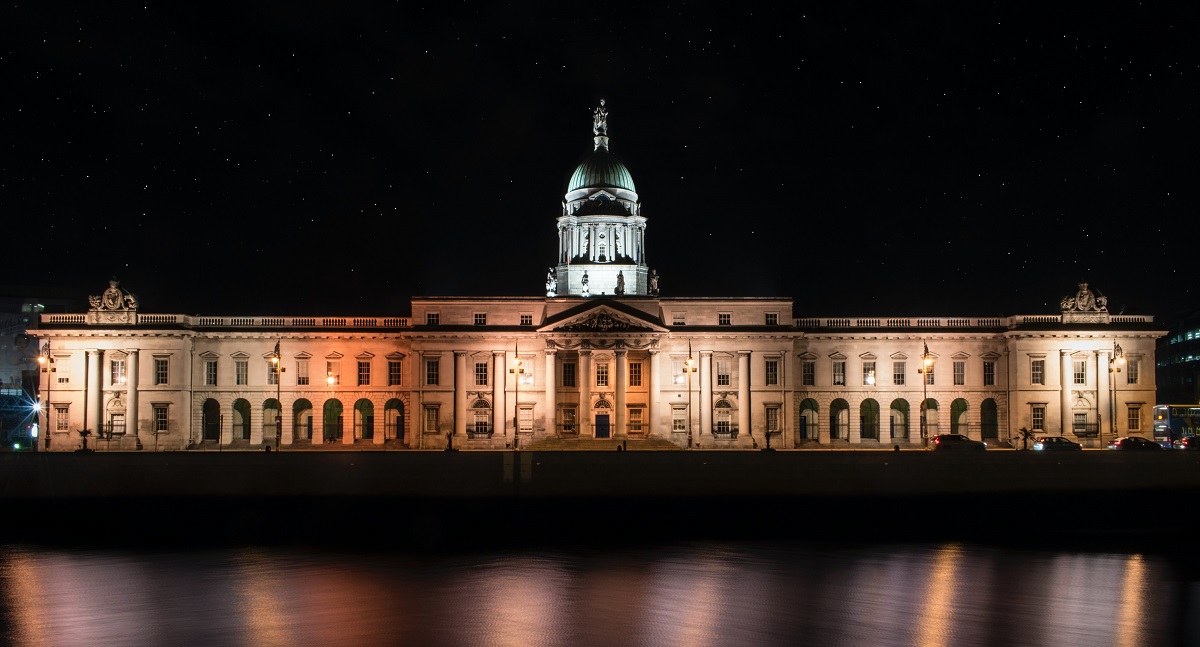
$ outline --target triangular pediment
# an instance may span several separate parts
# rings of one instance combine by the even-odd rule
[[[549,319],[537,332],[544,333],[560,333],[583,334],[612,333],[664,333],[668,332],[655,317],[636,309],[621,304],[615,301],[592,301],[563,312]]]

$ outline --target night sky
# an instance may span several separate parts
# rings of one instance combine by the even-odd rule
[[[1048,3],[818,4],[775,9],[750,3],[298,3],[173,3],[150,6],[21,2],[0,7],[0,208],[8,235],[4,283],[78,292],[78,311],[114,277],[140,298],[142,311],[216,315],[405,315],[412,295],[539,295],[558,251],[555,226],[568,176],[592,148],[591,110],[606,98],[612,151],[632,172],[648,220],[647,253],[667,296],[792,296],[797,316],[989,316],[1052,313],[1081,280],[1108,297],[1111,311],[1170,317],[1196,305],[1198,23],[1184,3],[1089,3],[1064,9]]]

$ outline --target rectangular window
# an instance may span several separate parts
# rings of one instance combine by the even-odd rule
[[[55,405],[55,430],[61,432],[69,431],[69,405]]]
[[[631,433],[639,434],[644,431],[643,426],[643,417],[644,409],[640,407],[631,407],[628,409],[629,431]]]
[[[1127,361],[1127,384],[1139,384],[1139,360],[1132,359]]]
[[[155,404],[153,405],[155,420],[155,433],[169,431],[168,405],[164,404]]]
[[[864,361],[862,364],[862,384],[868,386],[874,386],[876,378],[875,373],[875,361]]]
[[[953,376],[953,385],[965,385],[965,361],[954,361],[952,366]]]
[[[326,366],[327,370],[326,380],[329,386],[340,384],[340,362],[336,361],[327,361]]]
[[[769,359],[765,361],[765,371],[766,385],[771,386],[779,385],[779,360]]]
[[[52,357],[50,371],[56,374],[58,384],[65,384],[69,383],[70,375],[70,361],[55,361]]]
[[[1031,384],[1038,385],[1045,385],[1045,376],[1044,372],[1045,360],[1041,359],[1035,359],[1031,361],[1031,373],[1030,378]]]
[[[1076,385],[1083,385],[1087,383],[1086,360],[1073,360],[1073,383]]]
[[[926,385],[933,385],[935,382],[935,369],[934,365],[930,364],[925,370],[924,375]]]
[[[439,381],[439,360],[435,359],[425,361],[425,381],[426,385],[438,385]]]
[[[367,386],[371,384],[371,365],[369,361],[357,361],[357,368],[358,386]]]
[[[601,387],[607,387],[609,384],[608,380],[609,370],[608,363],[603,361],[596,364],[596,386]]]
[[[1045,431],[1045,407],[1036,405],[1032,409],[1032,429],[1035,431]]]
[[[717,360],[717,386],[729,386],[731,382],[730,369],[730,362],[727,360]]]
[[[573,362],[564,362],[562,365],[562,387],[576,387],[576,370],[577,365]]]
[[[906,382],[905,374],[906,370],[906,362],[900,361],[893,362],[893,385],[903,386]]]
[[[439,421],[439,411],[438,407],[429,406],[425,408],[425,432],[430,433],[435,433],[438,431]]]
[[[214,360],[207,360],[205,363],[205,385],[217,385],[217,373],[218,363]]]
[[[641,362],[629,362],[629,387],[638,387],[642,386],[642,366]]]
[[[474,313],[473,317],[473,321],[474,325],[479,326],[485,326],[487,323],[487,317],[486,313]]]
[[[533,323],[533,319],[532,315],[528,314],[521,314],[519,322],[521,326],[531,326]]]
[[[779,417],[780,409],[776,406],[768,406],[766,409],[766,428],[768,433],[775,433],[779,432]]]
[[[123,359],[113,359],[110,363],[110,375],[111,385],[116,386],[124,384],[126,380],[126,361]]]
[[[676,312],[672,314],[672,326],[682,326],[686,325],[686,313],[682,312]]]
[[[474,367],[475,381],[475,386],[486,386],[488,383],[488,362],[476,362]]]
[[[1141,419],[1141,406],[1129,405],[1128,410],[1127,417],[1128,431],[1133,432],[1140,431],[1141,427],[1140,423]]]
[[[802,362],[802,384],[805,386],[815,386],[815,362],[809,361]]]
[[[765,318],[765,322],[767,326],[773,326],[778,325],[778,313],[766,313]]]
[[[475,434],[482,436],[486,435],[490,432],[489,417],[486,410],[476,410],[473,417],[473,429]]]
[[[244,360],[235,360],[235,385],[248,385],[248,361]]]
[[[533,418],[533,414],[532,407],[524,406],[519,409],[519,432],[532,432],[533,428],[532,422]]]
[[[564,432],[574,432],[576,427],[576,409],[572,407],[567,407],[562,410],[562,424]]]
[[[402,366],[400,361],[396,360],[388,360],[388,385],[393,386],[402,385]]]
[[[833,384],[844,386],[846,383],[846,362],[842,361],[835,361],[833,364]]]
[[[435,312],[426,312],[426,324],[431,326],[435,325],[439,325],[440,321],[439,313]]]
[[[983,382],[985,386],[995,386],[996,382],[995,370],[996,364],[994,361],[983,361]]]
[[[266,371],[267,379],[266,383],[269,385],[279,385],[279,368],[277,363],[270,361],[266,361]]]
[[[686,409],[681,407],[672,408],[672,431],[679,432],[686,431]]]
[[[297,385],[309,385],[309,374],[308,370],[309,364],[308,360],[302,360],[296,360],[296,373]]]
[[[718,324],[722,326],[727,326],[731,325],[731,313],[718,313]]]

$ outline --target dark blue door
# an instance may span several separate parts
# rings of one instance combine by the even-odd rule
[[[595,428],[595,438],[609,438],[610,434],[609,421],[609,415],[605,414],[597,414],[595,418],[596,425]]]

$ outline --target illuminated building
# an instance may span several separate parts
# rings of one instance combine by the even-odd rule
[[[829,447],[924,447],[932,434],[954,432],[996,444],[1020,444],[1020,430],[1074,436],[1093,447],[1115,434],[1147,434],[1155,393],[1155,343],[1163,332],[1149,316],[1110,315],[1105,298],[1081,283],[1054,314],[974,317],[794,317],[791,297],[664,297],[656,271],[645,263],[649,229],[629,170],[610,153],[604,104],[594,112],[592,152],[571,176],[557,221],[558,251],[538,296],[413,298],[410,317],[341,317],[337,316],[217,317],[141,313],[136,299],[113,282],[83,313],[42,315],[41,330],[56,365],[50,396],[52,450],[70,450],[82,443],[77,430],[86,429],[111,450],[259,448],[275,445],[277,416],[281,417],[280,449],[369,445],[392,449],[475,449],[595,447],[731,449]]]

